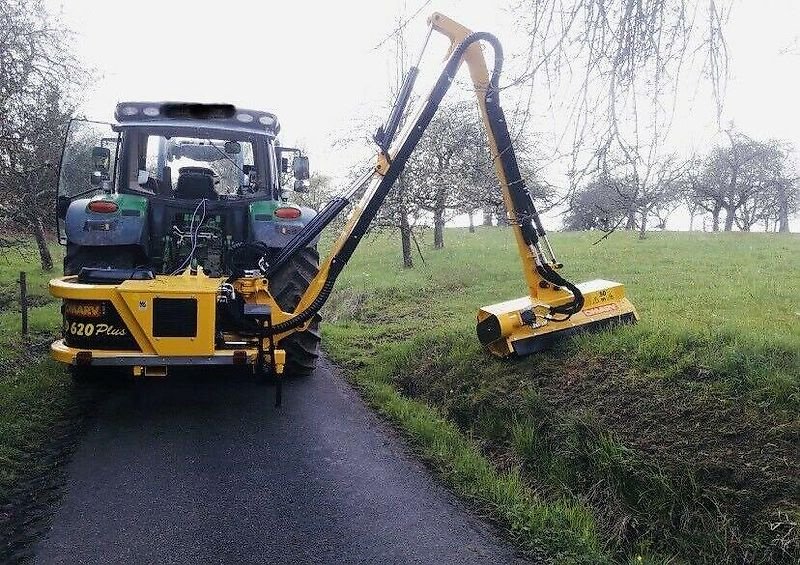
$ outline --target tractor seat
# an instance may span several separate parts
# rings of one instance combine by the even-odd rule
[[[185,166],[178,169],[179,174],[190,173],[201,173],[206,174],[213,177],[215,174],[211,168],[199,166]]]
[[[175,198],[182,199],[199,199],[218,200],[218,195],[214,188],[214,182],[213,177],[203,172],[185,172],[182,170],[178,179],[175,194]]]

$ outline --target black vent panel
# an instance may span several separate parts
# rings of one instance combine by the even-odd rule
[[[182,298],[153,298],[153,325],[152,336],[157,337],[197,337],[197,300]]]

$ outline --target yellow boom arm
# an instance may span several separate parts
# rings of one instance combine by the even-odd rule
[[[427,20],[431,28],[449,38],[451,45],[443,71],[414,117],[408,120],[398,139],[389,146],[390,139],[381,147],[374,170],[357,182],[357,188],[370,183],[327,259],[303,296],[293,316],[274,328],[279,337],[307,323],[328,297],[336,278],[350,257],[431,120],[462,63],[466,63],[474,86],[480,112],[487,132],[490,151],[516,241],[529,293],[526,297],[481,308],[478,313],[478,338],[497,356],[523,355],[546,347],[557,332],[618,322],[634,321],[639,318],[619,283],[597,280],[579,285],[572,284],[556,272],[562,266],[556,259],[529,192],[521,176],[505,118],[499,103],[498,79],[502,64],[502,51],[499,41],[491,34],[473,31],[441,14],[435,13]],[[331,210],[321,211],[320,226],[309,226],[288,245],[283,255],[289,257],[294,250],[308,243],[323,227],[327,213],[343,209],[347,202],[345,198],[331,204]],[[480,41],[490,44],[494,50],[494,71],[490,76]],[[392,117],[399,116],[408,97],[407,83],[393,111]],[[279,269],[283,261],[280,257],[272,269]],[[411,77],[416,77],[416,68],[412,67]]]

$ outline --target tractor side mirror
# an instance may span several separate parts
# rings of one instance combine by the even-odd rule
[[[106,175],[108,174],[110,166],[111,154],[110,149],[105,147],[96,147],[98,146],[92,148],[91,157],[94,170]]]
[[[293,187],[294,192],[301,193],[305,193],[309,191],[309,182],[306,180],[301,180],[297,179],[299,180],[295,180]]]
[[[309,161],[308,157],[299,155],[293,159],[292,167],[293,169],[293,175],[296,179],[302,181],[310,179],[310,170]]]
[[[101,186],[103,179],[103,174],[100,170],[95,170],[90,176],[90,184],[93,186]]]

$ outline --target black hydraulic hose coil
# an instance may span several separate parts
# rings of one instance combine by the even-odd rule
[[[573,293],[573,300],[568,303],[563,305],[550,307],[551,313],[564,314],[568,318],[577,313],[582,309],[585,301],[583,294],[578,287],[563,277],[554,269],[547,264],[542,266],[537,266],[537,272],[548,282],[554,285],[564,287]]]
[[[272,335],[288,331],[301,325],[312,319],[315,314],[319,311],[327,300],[331,293],[338,273],[333,274],[333,263],[331,266],[331,272],[325,281],[318,295],[307,308],[290,319],[286,321],[272,326],[267,331],[267,335]]]

